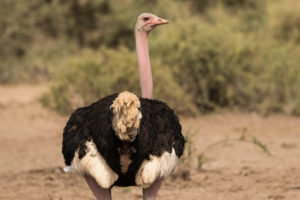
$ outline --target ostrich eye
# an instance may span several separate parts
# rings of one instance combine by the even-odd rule
[[[149,17],[144,17],[143,19],[144,21],[148,21],[149,19]]]

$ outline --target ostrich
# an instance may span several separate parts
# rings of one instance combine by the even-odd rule
[[[136,45],[138,60],[142,97],[138,97],[134,94],[127,91],[105,97],[88,106],[77,109],[70,117],[64,129],[63,135],[62,150],[66,166],[64,169],[66,172],[71,170],[75,171],[84,177],[91,190],[98,200],[111,200],[111,188],[114,186],[126,187],[127,186],[141,186],[143,189],[143,200],[151,200],[155,199],[163,179],[169,175],[177,165],[178,159],[183,153],[184,147],[184,138],[181,132],[181,126],[177,117],[172,109],[167,106],[164,102],[152,99],[152,94],[153,86],[147,39],[148,35],[157,25],[165,24],[169,22],[150,13],[144,13],[138,16],[135,29]]]

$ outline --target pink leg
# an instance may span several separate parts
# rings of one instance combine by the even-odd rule
[[[163,178],[160,178],[154,182],[149,188],[144,188],[143,191],[143,200],[155,200],[156,197],[159,189],[160,189],[160,187],[163,181]]]
[[[96,196],[97,200],[112,200],[111,195],[111,189],[105,189],[98,185],[98,184],[93,177],[89,176],[85,176],[85,178],[90,188],[95,196]]]

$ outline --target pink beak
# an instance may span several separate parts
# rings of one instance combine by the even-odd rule
[[[155,25],[168,24],[169,22],[170,21],[165,19],[159,18],[157,18],[154,23]]]

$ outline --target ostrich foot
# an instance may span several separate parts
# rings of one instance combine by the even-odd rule
[[[161,185],[163,181],[163,178],[160,178],[153,182],[153,183],[150,187],[146,188],[143,188],[143,200],[155,200]]]
[[[112,200],[111,195],[111,189],[109,188],[110,189],[105,189],[98,185],[98,184],[95,180],[95,179],[90,176],[85,176],[86,181],[88,184],[94,195],[96,196],[97,200]]]

